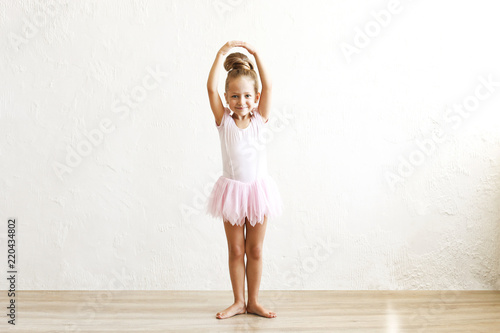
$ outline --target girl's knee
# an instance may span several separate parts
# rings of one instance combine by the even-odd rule
[[[229,257],[232,259],[239,259],[243,258],[245,254],[245,250],[244,246],[236,245],[234,245],[229,247]]]
[[[249,258],[253,260],[257,260],[261,259],[262,255],[262,246],[260,245],[251,245],[246,248],[246,252],[247,258]]]

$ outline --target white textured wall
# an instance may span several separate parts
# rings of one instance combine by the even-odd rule
[[[217,50],[228,40],[239,39],[255,44],[265,56],[274,80],[274,129],[268,136],[269,171],[279,185],[285,204],[284,216],[269,221],[265,241],[263,289],[500,289],[500,115],[500,60],[498,6],[495,1],[240,1],[236,0],[202,1],[4,1],[0,2],[0,204],[2,255],[5,259],[6,218],[17,217],[19,289],[230,289],[226,242],[222,222],[211,218],[202,211],[209,191],[222,170],[219,140],[206,93],[206,79]],[[392,17],[378,15],[382,28],[372,13],[390,7]],[[74,149],[84,153],[80,160],[67,152]],[[87,144],[85,133],[93,135],[95,144]],[[359,35],[363,29],[369,29],[370,38]],[[489,87],[482,82],[489,79],[495,82]],[[355,51],[349,57],[341,50]]]

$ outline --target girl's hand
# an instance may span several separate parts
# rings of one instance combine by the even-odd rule
[[[251,45],[245,42],[241,41],[228,41],[218,52],[222,55],[226,55],[230,50],[231,49],[235,47],[242,47],[246,49],[249,53],[253,55],[256,53],[256,49]]]
[[[242,42],[242,44],[240,46],[246,49],[251,55],[255,55],[257,51],[251,44],[244,42]]]
[[[230,50],[231,49],[238,46],[243,42],[239,41],[228,41],[227,43],[223,45],[219,51],[220,54],[222,55],[226,55]]]

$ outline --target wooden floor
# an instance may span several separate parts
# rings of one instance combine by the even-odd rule
[[[264,318],[251,314],[244,314],[226,319],[216,319],[214,314],[232,304],[232,291],[17,291],[16,296],[16,326],[7,325],[7,312],[3,311],[0,332],[208,332],[277,332],[281,331],[298,332],[384,332],[388,333],[403,332],[500,332],[500,291],[260,291],[260,303],[278,313],[276,318]],[[8,305],[7,292],[1,290],[0,305],[5,311]]]

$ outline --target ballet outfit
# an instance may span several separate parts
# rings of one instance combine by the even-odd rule
[[[283,203],[277,185],[272,177],[268,174],[267,165],[267,152],[265,143],[262,139],[262,131],[268,126],[268,122],[264,122],[257,107],[250,112],[250,124],[244,129],[239,128],[232,117],[233,111],[225,106],[223,117],[219,126],[216,124],[219,134],[222,155],[223,173],[215,183],[209,196],[206,209],[211,216],[222,218],[233,225],[242,226],[247,218],[251,226],[264,221],[264,216],[272,217],[281,215]]]

